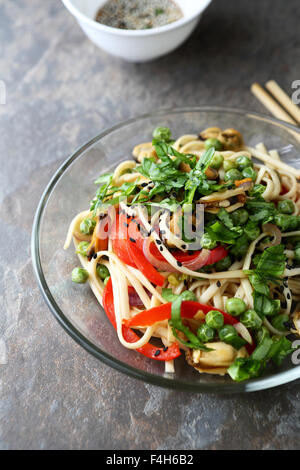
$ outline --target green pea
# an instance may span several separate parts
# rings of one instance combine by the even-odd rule
[[[288,230],[292,230],[293,231],[298,229],[299,227],[300,221],[300,217],[286,214],[276,214],[274,220],[276,225],[280,227],[282,230],[284,232]]]
[[[98,263],[96,270],[98,276],[103,280],[104,280],[111,275],[108,269],[105,265],[99,264]]]
[[[223,164],[224,171],[226,172],[230,170],[238,168],[237,167],[237,163],[236,165],[235,161],[231,160],[225,160]]]
[[[278,211],[285,214],[293,214],[295,207],[293,201],[289,200],[282,200],[278,202]]]
[[[231,265],[232,264],[232,260],[231,260],[230,256],[226,256],[226,257],[216,263],[215,262],[215,267],[218,272],[227,270]]]
[[[262,325],[262,320],[259,315],[255,312],[256,311],[251,309],[241,314],[240,319],[241,322],[248,328],[259,329]]]
[[[289,217],[289,230],[291,230],[293,231],[298,229],[300,225],[300,218],[299,216],[295,216],[291,215]]]
[[[215,336],[215,332],[214,329],[210,328],[205,322],[204,324],[200,325],[197,331],[197,335],[200,341],[204,343],[209,342],[213,340]]]
[[[283,332],[287,330],[286,326],[285,328],[285,323],[288,322],[289,318],[289,316],[285,314],[281,314],[273,318],[271,322],[274,328],[275,328],[278,330]]]
[[[172,140],[171,139],[172,134],[170,129],[166,127],[157,127],[153,132],[153,138],[159,140],[168,141]]]
[[[251,178],[253,182],[254,181],[255,181],[257,177],[257,172],[251,167],[246,167],[242,172],[243,177],[246,178]]]
[[[225,174],[224,178],[225,182],[240,180],[242,179],[242,175],[240,171],[236,169],[232,169],[228,171]]]
[[[214,169],[219,169],[222,165],[224,161],[223,155],[215,153],[210,163],[210,167]]]
[[[235,328],[231,325],[224,325],[219,331],[219,336],[220,340],[224,342],[233,346],[234,348],[239,349],[247,342],[240,337],[239,337],[237,332]]]
[[[224,318],[221,312],[215,310],[211,310],[206,314],[205,319],[206,324],[211,328],[217,330],[223,327],[224,323]]]
[[[214,138],[210,138],[210,139],[205,140],[204,146],[205,144],[205,149],[207,150],[213,147],[217,150],[220,151],[223,149],[223,145],[222,144],[218,139]]]
[[[250,158],[246,156],[244,156],[240,155],[242,156],[237,157],[236,162],[238,169],[241,171],[248,167],[252,167],[253,165],[253,164]]]
[[[207,249],[213,249],[217,246],[217,242],[216,241],[211,239],[210,235],[208,233],[204,233],[201,238],[200,243],[202,248]]]
[[[239,209],[238,209],[233,212],[232,211],[231,217],[234,224],[234,225],[238,226],[241,225],[245,225],[248,220],[249,216],[249,215],[246,209],[241,208]]]
[[[300,261],[300,247],[296,248],[294,252],[295,254],[295,258],[294,258],[297,263],[299,263]]]
[[[197,298],[195,293],[188,290],[185,291],[180,295],[182,299],[182,300],[189,301],[196,301],[197,299]]]
[[[246,310],[246,305],[244,301],[242,299],[233,297],[233,298],[228,299],[226,302],[226,310],[229,314],[234,316],[238,316],[245,312]]]
[[[85,269],[77,267],[78,268],[74,268],[72,272],[72,281],[76,283],[82,284],[86,282],[89,276],[88,272]]]
[[[84,234],[88,235],[92,233],[96,225],[96,221],[92,219],[86,218],[84,219],[83,219],[80,225],[80,231]]]
[[[290,223],[290,216],[286,214],[276,214],[274,220],[276,225],[282,229],[282,231],[286,231],[289,227]]]
[[[256,223],[252,221],[248,221],[244,229],[244,232],[249,239],[250,240],[252,241],[256,239],[260,234],[260,229]]]
[[[83,241],[79,243],[77,247],[76,253],[80,254],[82,256],[86,257],[87,255],[87,251],[89,247],[89,242],[88,242]]]
[[[110,278],[110,276],[109,276],[105,278],[104,282],[104,286],[106,286]]]

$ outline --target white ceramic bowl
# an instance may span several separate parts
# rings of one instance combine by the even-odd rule
[[[175,49],[187,39],[196,27],[202,13],[211,2],[213,0],[176,0],[183,13],[183,18],[170,24],[157,28],[142,30],[125,30],[109,27],[101,24],[95,21],[95,16],[99,9],[107,0],[62,0],[65,6],[76,19],[83,30],[86,34],[96,45],[112,55],[119,57],[132,62],[143,62],[151,60],[164,55]]]

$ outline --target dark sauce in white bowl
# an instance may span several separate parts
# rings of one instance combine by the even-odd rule
[[[157,28],[177,21],[183,17],[182,9],[172,0],[108,0],[99,10],[96,16],[96,21],[104,25],[120,29],[133,30],[139,30]]]

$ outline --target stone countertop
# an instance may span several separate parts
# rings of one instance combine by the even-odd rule
[[[130,378],[102,364],[86,352],[69,337],[54,319],[43,300],[37,286],[30,259],[30,239],[33,216],[40,197],[49,179],[64,159],[80,145],[116,122],[162,107],[194,105],[222,105],[266,112],[248,90],[253,80],[262,83],[271,78],[276,79],[289,93],[292,81],[300,78],[299,61],[298,0],[283,2],[279,0],[251,1],[215,0],[205,13],[199,27],[191,38],[175,52],[154,62],[143,64],[129,64],[107,55],[88,41],[72,17],[57,0],[18,0],[10,1],[0,0],[0,79],[6,83],[7,103],[0,106],[1,137],[0,142],[0,216],[1,220],[0,267],[0,449],[266,449],[299,449],[300,415],[300,381],[259,393],[235,396],[198,395],[162,389]]]

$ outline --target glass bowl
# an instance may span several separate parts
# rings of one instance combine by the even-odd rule
[[[38,282],[45,300],[55,317],[64,328],[77,342],[98,359],[120,371],[133,377],[156,385],[196,392],[206,392],[221,393],[246,392],[270,388],[300,378],[300,366],[294,366],[288,357],[280,369],[271,368],[262,377],[243,383],[235,383],[228,377],[200,374],[186,363],[183,356],[177,359],[174,374],[165,373],[163,363],[148,359],[134,351],[128,350],[119,343],[116,333],[88,285],[76,285],[72,283],[70,275],[73,268],[78,265],[78,260],[73,248],[63,251],[64,240],[71,220],[79,212],[88,209],[90,200],[94,197],[96,188],[93,182],[100,174],[114,168],[120,161],[131,158],[132,148],[139,143],[151,140],[153,129],[158,126],[170,127],[175,137],[187,133],[197,133],[206,127],[235,128],[242,132],[246,143],[252,146],[263,141],[269,149],[283,149],[282,158],[289,163],[300,168],[300,158],[299,129],[264,115],[238,110],[206,107],[163,110],[145,115],[117,125],[101,133],[70,156],[57,171],[49,183],[41,199],[35,216],[32,235],[32,253],[33,263]]]

